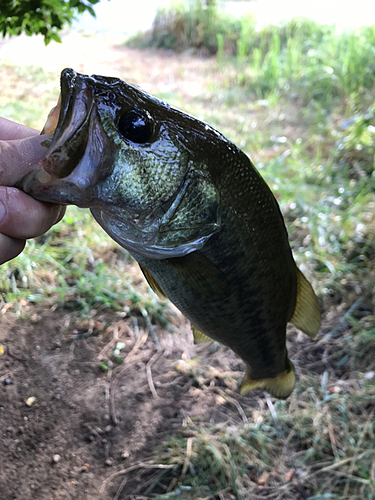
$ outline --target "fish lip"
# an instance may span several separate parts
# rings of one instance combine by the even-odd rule
[[[57,125],[52,138],[46,156],[39,163],[36,169],[31,171],[18,183],[18,187],[38,200],[66,205],[73,204],[83,208],[95,206],[95,183],[110,174],[112,160],[111,147],[108,136],[103,129],[91,85],[91,79],[69,68],[63,70],[61,74],[61,106]]]
[[[92,92],[90,88],[83,77],[82,77],[71,68],[67,68],[62,71],[60,80],[61,92],[61,105],[58,122],[46,156],[40,163],[41,167],[54,178],[63,178],[68,176],[73,170],[72,166],[77,164],[82,156],[87,145],[87,135],[85,139],[83,127],[88,125],[92,111],[94,103]],[[80,147],[77,148],[77,141]]]

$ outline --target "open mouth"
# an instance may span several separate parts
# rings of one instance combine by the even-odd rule
[[[48,116],[45,124],[41,132],[41,135],[48,134],[52,134],[55,132],[59,118],[61,107],[61,93],[60,93],[57,104],[56,106],[52,108]]]
[[[93,102],[92,91],[83,78],[71,69],[65,69],[61,75],[61,93],[57,104],[48,115],[46,123],[41,133],[54,133],[47,155],[41,162],[41,167],[53,178],[63,178],[68,176],[79,162],[84,154],[87,143],[91,115],[93,107]]]
[[[18,187],[37,199],[62,204],[75,204],[82,207],[90,207],[96,204],[94,192],[97,183],[108,175],[112,166],[111,145],[109,139],[102,127],[91,84],[91,79],[70,69],[64,69],[61,75],[61,93],[58,104],[51,111],[42,132],[54,134],[47,144],[49,148],[45,157],[40,161],[37,169],[32,171],[21,180]]]

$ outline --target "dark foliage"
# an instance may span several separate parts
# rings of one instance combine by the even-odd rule
[[[95,16],[92,5],[96,4],[101,0],[1,0],[0,19],[0,32],[4,36],[7,34],[11,36],[25,33],[30,36],[34,34],[43,34],[46,45],[52,40],[57,42],[61,42],[59,33],[63,27],[70,24],[75,18],[76,14],[81,14],[86,11]]]

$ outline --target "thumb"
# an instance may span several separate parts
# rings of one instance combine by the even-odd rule
[[[46,155],[48,148],[40,144],[52,135],[34,135],[36,136],[8,141],[0,140],[0,185],[5,186],[13,186],[18,182],[30,171],[36,169],[40,160]]]

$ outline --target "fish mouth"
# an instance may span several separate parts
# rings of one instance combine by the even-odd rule
[[[47,154],[39,163],[37,169],[32,171],[21,180],[18,187],[38,200],[62,204],[74,204],[83,208],[95,206],[94,188],[99,179],[105,178],[109,173],[109,161],[104,159],[103,150],[108,151],[109,140],[107,134],[103,130],[89,78],[77,73],[69,68],[62,71],[61,76],[61,92],[57,106],[51,110],[44,127],[41,133],[53,133],[52,139],[45,141],[45,145],[49,147]]]

